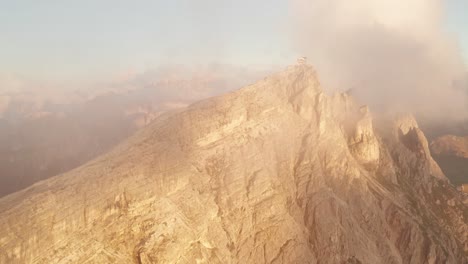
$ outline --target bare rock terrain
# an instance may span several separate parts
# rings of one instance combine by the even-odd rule
[[[36,89],[39,84],[24,82],[15,77],[13,82],[20,86],[0,85],[0,158],[0,197],[26,188],[37,182],[71,170],[105,153],[126,139],[136,131],[149,123],[162,113],[185,107],[190,103],[236,88],[265,74],[224,64],[210,67],[200,67],[193,70],[177,67],[145,72],[125,77],[121,80],[94,84],[77,84],[77,90],[67,86],[48,84],[40,85],[41,89]]]
[[[431,157],[427,140],[414,119],[408,115],[387,119],[374,117],[368,109],[357,104],[345,92],[329,96],[324,93],[312,67],[304,64],[291,67],[243,89],[197,103],[175,113],[164,114],[112,151],[75,170],[35,184],[29,188],[0,199],[0,263],[308,263],[468,263],[468,207]]]

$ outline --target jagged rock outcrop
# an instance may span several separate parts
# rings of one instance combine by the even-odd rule
[[[437,177],[442,180],[446,180],[446,178],[439,166],[432,157],[431,154],[428,141],[425,136],[423,132],[419,127],[415,119],[412,115],[404,114],[400,115],[396,118],[395,125],[398,136],[406,147],[407,147],[415,153],[420,156],[421,160],[427,160],[429,164],[428,166],[430,169],[430,174]]]
[[[377,165],[380,157],[380,149],[379,144],[377,138],[374,133],[373,122],[369,110],[367,106],[360,107],[360,116],[356,123],[353,125],[354,129],[354,133],[350,140],[350,150],[358,160],[364,163]]]
[[[325,95],[312,68],[306,64],[295,66],[238,91],[200,102],[178,112],[162,115],[146,128],[111,152],[78,169],[37,184],[0,200],[0,263],[467,263],[468,243],[468,211],[455,189],[432,167],[433,160],[427,151],[427,141],[415,122],[409,126],[404,122],[374,122],[368,110],[359,106],[346,94]]]

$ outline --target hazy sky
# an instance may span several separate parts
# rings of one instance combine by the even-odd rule
[[[468,9],[468,1],[464,0],[448,0],[447,20],[449,29],[456,34],[458,39],[459,39],[460,43],[462,49],[466,64],[468,64],[468,15],[467,17]]]
[[[234,1],[220,0],[167,0],[145,1],[85,0],[78,1],[54,0],[0,0],[0,74],[17,74],[41,79],[62,80],[90,79],[133,71],[142,71],[167,63],[178,63],[199,64],[215,62],[249,66],[254,65],[288,64],[297,56],[291,49],[289,29],[291,16],[288,0],[238,0]],[[456,34],[467,58],[468,48],[468,0],[449,0],[447,13],[448,21],[448,29]]]

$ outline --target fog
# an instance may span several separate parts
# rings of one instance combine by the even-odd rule
[[[348,90],[363,103],[369,104],[374,111],[384,112],[405,111],[412,112],[421,117],[436,120],[449,118],[454,119],[467,118],[467,84],[461,85],[459,80],[464,78],[466,69],[455,37],[448,32],[445,23],[445,2],[437,0],[326,0],[291,0],[292,30],[295,50],[309,58],[310,62],[315,66],[325,87],[330,90]]]
[[[226,92],[251,83],[270,73],[271,69],[256,69],[220,64],[211,64],[192,66],[172,64],[159,67],[141,72],[131,72],[119,74],[107,80],[82,86],[40,82],[13,76],[2,79],[0,93],[0,156],[5,158],[0,159],[0,197],[26,187],[38,181],[70,170],[108,151],[142,127],[147,125],[162,113],[182,108],[195,101]]]

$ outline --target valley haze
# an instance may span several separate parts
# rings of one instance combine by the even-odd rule
[[[461,0],[289,0],[229,1],[225,0],[123,1],[0,1],[0,203],[0,263],[342,263],[351,264],[374,263],[468,263],[468,66],[468,1]]]

